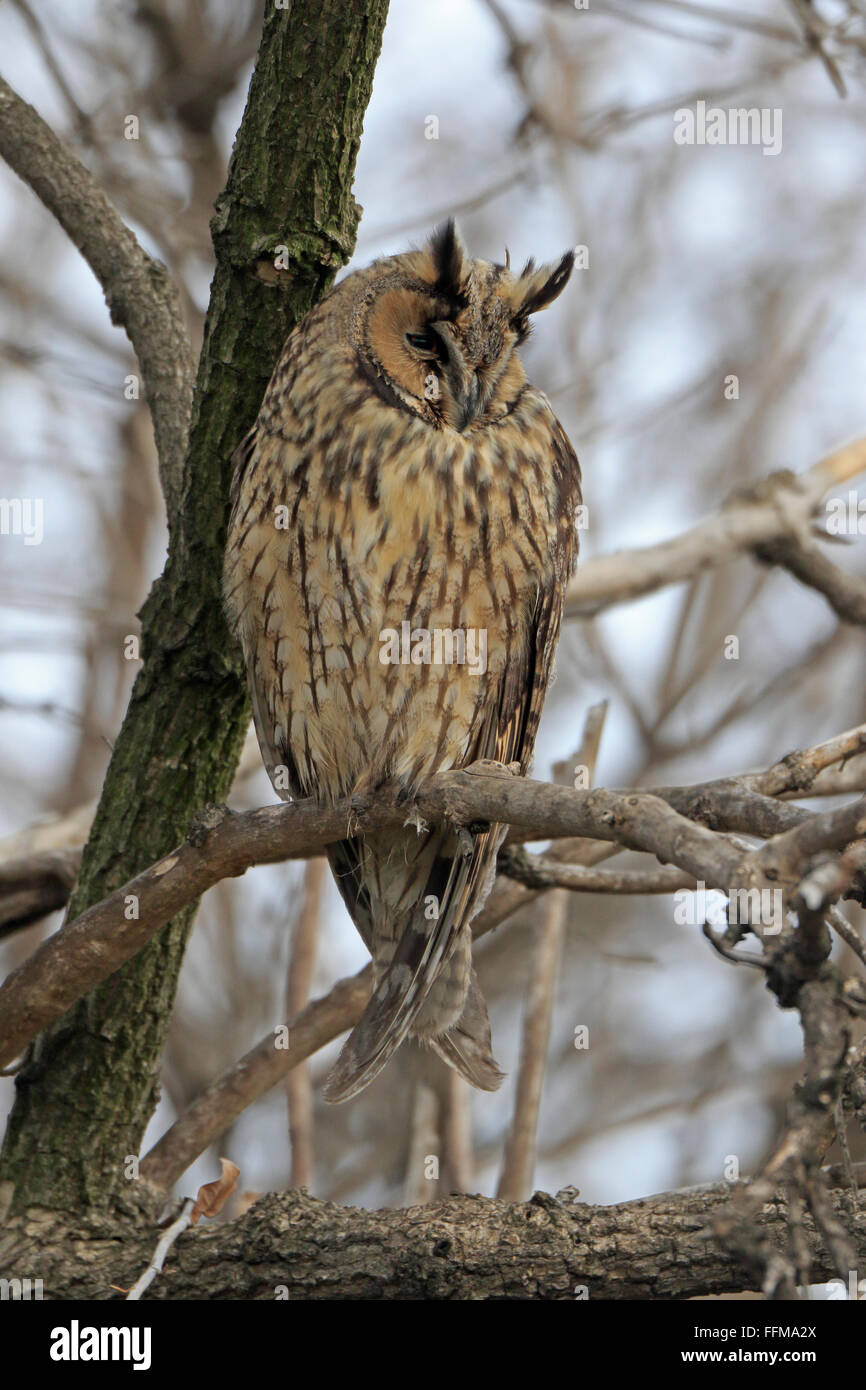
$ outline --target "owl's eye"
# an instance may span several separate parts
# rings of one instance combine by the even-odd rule
[[[438,355],[440,348],[440,341],[435,333],[430,328],[419,332],[411,332],[406,334],[406,340],[413,349],[420,353],[432,356]]]

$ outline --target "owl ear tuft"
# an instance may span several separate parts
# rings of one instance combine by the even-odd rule
[[[515,318],[524,320],[530,315],[546,307],[558,297],[567,283],[573,267],[575,256],[573,250],[568,250],[557,263],[536,267],[533,258],[527,262],[516,282],[511,296]]]
[[[453,218],[449,218],[436,229],[430,238],[429,249],[436,278],[434,287],[437,294],[458,303],[465,302],[466,284],[471,273],[471,261]]]

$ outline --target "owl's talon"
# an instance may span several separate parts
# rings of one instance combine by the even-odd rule
[[[427,832],[429,826],[420,815],[417,806],[413,806],[412,810],[403,824],[405,828],[415,828],[419,836]]]
[[[369,797],[363,794],[355,792],[349,799],[349,808],[347,818],[347,829],[346,838],[352,838],[357,835],[361,819],[369,807]]]
[[[479,759],[462,770],[472,775],[487,776],[517,776],[522,775],[521,765],[517,762],[513,762],[507,765],[494,759]]]
[[[467,828],[463,826],[457,826],[458,852],[465,858],[471,858],[475,849],[475,842],[473,837]]]

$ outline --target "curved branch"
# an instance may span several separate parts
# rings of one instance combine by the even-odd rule
[[[536,838],[582,835],[647,850],[716,886],[730,884],[743,873],[743,854],[722,837],[684,818],[659,798],[646,793],[582,792],[478,769],[440,774],[421,787],[412,808],[397,804],[395,789],[384,789],[362,805],[357,799],[324,809],[309,801],[272,806],[236,814],[223,807],[212,807],[195,818],[188,840],[57,932],[7,978],[0,990],[0,1067],[12,1061],[35,1036],[85,994],[139,952],[154,935],[182,909],[223,878],[241,875],[254,864],[305,858],[347,835],[405,826],[408,814],[434,822],[467,825],[484,821],[516,825]]]
[[[194,361],[181,310],[179,294],[164,265],[149,256],[108,199],[98,182],[35,110],[0,77],[0,155],[52,213],[87,262],[102,287],[113,324],[124,327],[137,357],[152,418],[162,483],[170,525],[175,519],[180,497],[180,483],[187,445],[193,397]]]

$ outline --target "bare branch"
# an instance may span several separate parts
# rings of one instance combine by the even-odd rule
[[[93,175],[69,150],[37,112],[0,77],[0,155],[53,214],[92,269],[103,290],[113,324],[124,327],[137,356],[152,417],[163,489],[170,523],[176,515],[192,407],[194,367],[177,291],[164,266],[147,255],[107,198]]]
[[[859,625],[866,625],[866,582],[846,574],[830,561],[817,544],[793,535],[781,537],[757,548],[755,553],[759,560],[784,567],[799,581],[823,594],[842,621]]]
[[[536,1159],[538,1122],[547,1060],[557,980],[559,976],[568,900],[564,891],[554,891],[547,899],[534,947],[530,976],[525,1002],[513,1116],[507,1136],[497,1195],[506,1200],[524,1200],[531,1191]],[[593,778],[607,711],[607,701],[592,707],[587,713],[580,745],[573,757],[553,766],[554,777],[559,784],[570,784],[572,766],[579,766],[589,786]]]
[[[499,851],[498,868],[504,874],[527,887],[534,889],[560,888],[579,892],[609,894],[668,894],[681,889],[694,889],[696,881],[693,876],[674,869],[610,871],[560,862],[549,855],[532,855],[515,845]]]
[[[282,1027],[275,1029],[203,1092],[157,1143],[142,1161],[140,1168],[141,1177],[159,1192],[166,1193],[200,1153],[229,1128],[238,1115],[259,1097],[281,1081],[287,1073],[358,1021],[368,1000],[372,986],[372,971],[369,965],[355,976],[341,981],[322,999],[313,1001],[289,1027],[287,1047],[280,1046],[285,1037]]]
[[[409,807],[398,803],[396,789],[386,788],[372,796],[321,809],[308,800],[238,814],[214,806],[195,818],[188,841],[63,928],[9,976],[0,990],[0,1067],[13,1061],[27,1043],[76,1000],[138,952],[151,937],[182,908],[223,878],[242,875],[251,865],[307,857],[347,835],[406,825]],[[861,801],[823,815],[808,816],[761,851],[748,854],[722,836],[688,819],[661,798],[683,793],[579,791],[497,773],[483,762],[463,771],[440,774],[422,786],[415,799],[413,813],[428,821],[468,826],[489,821],[512,825],[533,838],[588,837],[646,851],[716,888],[761,887],[766,871],[794,877],[800,860],[820,850],[841,849],[866,833],[866,812]],[[705,816],[713,801],[710,790],[692,789]],[[793,816],[796,807],[779,806],[779,810]]]
[[[0,862],[0,938],[37,921],[49,913],[65,905],[77,876],[81,860],[81,848],[64,850],[46,851],[20,859]]]
[[[551,1300],[668,1300],[755,1288],[755,1272],[750,1260],[712,1240],[713,1220],[743,1185],[719,1182],[607,1206],[582,1203],[574,1189],[565,1188],[554,1196],[538,1191],[528,1203],[511,1204],[474,1195],[456,1197],[416,1210],[409,1222],[404,1211],[343,1207],[296,1192],[264,1195],[239,1220],[188,1231],[172,1250],[171,1267],[152,1285],[148,1296],[160,1300],[238,1297],[273,1300],[275,1287],[286,1287],[290,1298],[450,1300],[512,1299]],[[102,1227],[83,1232],[60,1219],[53,1227],[20,1217],[3,1231],[16,1268],[40,1268],[49,1299],[104,1299],[107,1286],[129,1285],[153,1256],[154,1232],[149,1225],[107,1240]],[[752,1223],[771,1251],[785,1248],[789,1210],[784,1191],[773,1190],[758,1207]],[[829,1212],[848,1223],[862,1265],[866,1255],[866,1213],[852,1209],[849,1193],[837,1187],[828,1191]],[[813,1226],[804,1232],[816,1279],[836,1272]],[[287,1232],[291,1234],[291,1258],[287,1258]]]
[[[736,494],[725,503],[719,513],[673,539],[653,546],[602,556],[586,562],[570,585],[565,612],[567,617],[588,617],[616,603],[628,601],[714,568],[745,552],[756,551],[790,535],[806,531],[826,492],[866,470],[866,439],[858,439],[797,476],[787,471],[770,475],[749,492]]]

